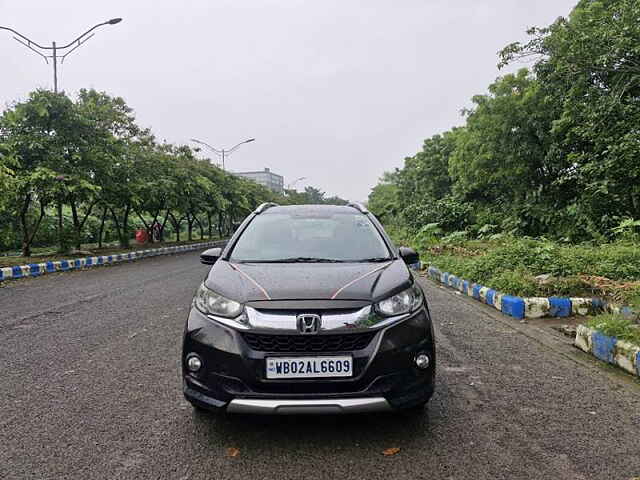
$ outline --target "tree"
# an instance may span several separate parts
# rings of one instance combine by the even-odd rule
[[[53,202],[58,204],[58,231],[60,247],[64,247],[62,217],[61,211],[64,198],[64,189],[60,183],[66,178],[60,173],[61,166],[75,158],[76,135],[74,131],[78,124],[73,109],[73,104],[66,96],[43,90],[37,90],[29,95],[28,100],[16,104],[4,112],[0,118],[0,145],[5,157],[11,162],[11,169],[5,164],[3,173],[12,177],[13,192],[10,202],[10,209],[18,219],[22,235],[22,251],[24,256],[30,256],[32,244],[44,217],[47,206]],[[38,206],[36,214],[32,215],[32,207]]]
[[[393,172],[385,172],[377,185],[373,188],[368,197],[368,201],[367,205],[369,210],[383,223],[392,223],[396,220],[401,209],[399,201],[399,187],[397,183],[397,179],[399,171]]]
[[[501,65],[523,57],[537,58],[534,70],[542,89],[560,109],[554,119],[552,133],[554,140],[549,152],[549,158],[564,165],[556,181],[559,191],[565,193],[567,214],[573,217],[571,223],[589,226],[590,230],[608,231],[624,217],[640,218],[640,146],[637,141],[640,121],[640,3],[634,0],[581,0],[568,18],[560,18],[547,28],[533,28],[528,32],[533,38],[525,44],[515,43],[508,46],[501,52]]]

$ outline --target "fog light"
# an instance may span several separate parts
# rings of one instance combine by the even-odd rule
[[[415,363],[417,367],[421,369],[425,369],[429,367],[430,361],[428,355],[424,354],[418,354],[415,358]]]
[[[189,354],[187,357],[186,361],[187,369],[192,372],[196,372],[200,370],[202,366],[202,362],[200,358],[195,354]]]

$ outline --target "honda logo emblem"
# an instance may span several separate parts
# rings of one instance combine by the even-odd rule
[[[297,316],[297,326],[299,333],[304,334],[316,334],[320,329],[321,323],[321,319],[320,315],[314,314],[301,314]]]

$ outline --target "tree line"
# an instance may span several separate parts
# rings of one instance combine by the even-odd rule
[[[271,201],[282,203],[327,203],[344,201],[336,197],[327,198],[318,188],[309,187],[303,192],[288,191],[282,196],[254,182],[223,171],[206,159],[198,159],[191,147],[157,142],[150,130],[138,126],[132,110],[123,99],[93,90],[81,90],[74,100],[63,93],[37,89],[24,101],[13,103],[0,117],[0,251],[20,247],[24,256],[30,256],[34,245],[56,243],[60,252],[81,248],[82,243],[93,241],[101,246],[110,231],[123,248],[130,244],[133,225],[158,232],[161,239],[169,229],[179,238],[184,230],[188,239],[192,240],[194,230],[199,230],[200,238],[228,235],[235,224],[261,203]]]
[[[369,195],[369,208],[388,223],[400,223],[414,232],[434,224],[445,232],[466,232],[473,235],[500,232],[532,236],[546,236],[571,241],[606,240],[623,226],[640,227],[640,3],[636,0],[581,0],[567,18],[560,17],[548,27],[529,29],[529,42],[509,44],[499,54],[499,68],[523,59],[533,62],[533,66],[501,77],[488,87],[488,93],[472,97],[472,108],[463,111],[465,125],[425,139],[421,152],[405,159],[403,168],[385,174]]]

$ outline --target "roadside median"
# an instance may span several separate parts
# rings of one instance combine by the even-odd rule
[[[427,276],[433,280],[456,290],[463,294],[490,306],[504,314],[522,320],[528,318],[563,317],[595,315],[589,323],[577,325],[574,345],[585,352],[593,355],[600,360],[620,368],[633,375],[640,377],[640,327],[629,318],[639,315],[632,307],[613,304],[599,298],[559,297],[522,297],[503,294],[494,289],[459,277],[448,272],[443,272],[435,266],[428,266],[426,270]],[[630,338],[618,338],[618,335]]]
[[[47,274],[71,271],[138,260],[144,258],[173,254],[215,247],[221,247],[226,244],[226,240],[213,241],[140,250],[106,255],[81,257],[77,258],[26,264],[0,268],[0,284],[10,280],[41,276]]]

